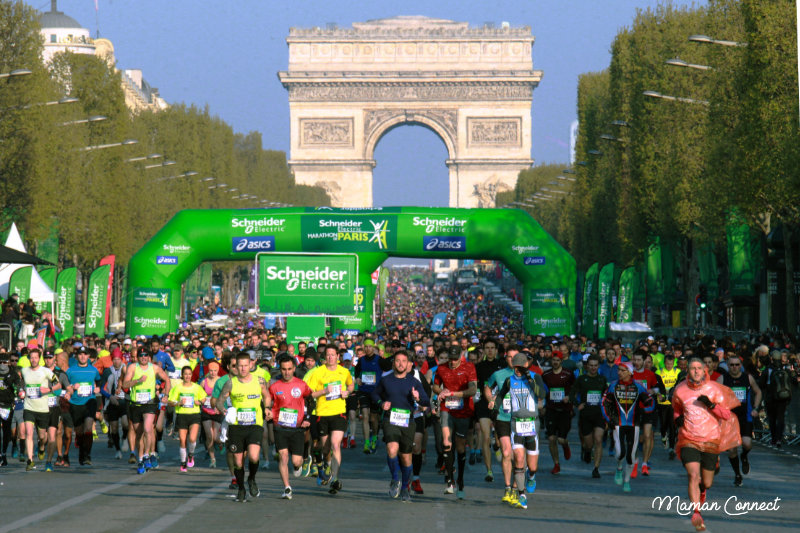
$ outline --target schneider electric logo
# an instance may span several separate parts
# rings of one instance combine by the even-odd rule
[[[321,219],[319,222],[319,228],[333,228],[336,241],[353,241],[371,243],[377,244],[378,249],[384,249],[388,248],[387,240],[388,228],[388,220],[377,221],[373,220]],[[332,233],[324,233],[320,234],[311,234],[308,238],[318,238],[330,235]],[[370,222],[371,228],[366,228],[366,222]]]
[[[187,245],[183,245],[163,244],[163,250],[171,255],[182,255],[189,254],[191,250],[191,247]]]
[[[282,232],[285,230],[285,225],[286,219],[282,218],[268,217],[253,218],[247,217],[241,218],[233,218],[231,221],[231,227],[235,229],[243,229],[245,234],[250,235],[250,234]]]
[[[459,252],[466,252],[466,237],[437,236],[423,236],[423,247],[425,251]]]
[[[526,246],[518,245],[512,246],[512,250],[516,252],[521,255],[530,252],[534,252],[538,251],[540,247],[537,245],[524,245]]]
[[[275,247],[275,236],[263,236],[259,237],[232,237],[232,252],[236,253],[249,252],[274,251]]]
[[[415,216],[412,220],[413,226],[417,227],[421,226],[425,228],[425,233],[463,233],[467,220],[454,217],[443,218],[431,217],[423,217]]]
[[[138,324],[145,328],[156,327],[162,327],[167,326],[167,320],[155,317],[148,317],[134,316],[134,323]]]
[[[266,270],[266,280],[270,281],[285,282],[285,288],[287,292],[292,292],[298,289],[318,291],[347,290],[348,270],[336,270],[329,267],[322,268],[316,267],[312,269],[294,269],[289,266],[282,267],[270,266]]]

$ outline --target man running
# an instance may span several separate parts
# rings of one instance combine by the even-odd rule
[[[0,468],[8,465],[6,454],[8,446],[12,439],[12,432],[11,428],[12,424],[15,401],[20,391],[24,389],[24,385],[19,374],[10,367],[10,357],[8,353],[2,352],[0,356]]]
[[[518,491],[511,498],[519,508],[527,509],[527,497],[526,492],[532,494],[537,486],[535,476],[538,468],[539,448],[538,434],[539,430],[539,410],[543,405],[546,388],[540,376],[528,370],[529,361],[524,354],[518,353],[512,358],[513,373],[505,380],[497,394],[496,400],[501,406],[506,397],[510,397],[511,436],[512,448],[514,456],[514,476]],[[528,476],[524,476],[527,462]]]
[[[659,395],[659,401],[657,405],[662,442],[669,450],[669,456],[670,460],[675,459],[675,453],[674,448],[676,437],[676,431],[673,420],[673,412],[671,404],[671,397],[674,387],[677,383],[680,371],[675,365],[675,357],[673,353],[667,353],[664,357],[664,368],[658,370],[656,375],[660,378],[664,388],[664,394]]]
[[[550,453],[554,464],[551,474],[558,474],[560,470],[560,465],[558,449],[558,443],[562,446],[565,461],[571,459],[571,453],[567,438],[571,426],[572,410],[572,405],[569,401],[570,390],[575,381],[574,374],[564,369],[562,365],[563,353],[559,351],[554,351],[552,357],[552,369],[543,373],[542,378],[548,389],[545,420]]]
[[[393,498],[400,496],[403,502],[410,502],[409,486],[412,473],[412,455],[415,437],[416,425],[412,417],[418,406],[429,406],[429,399],[421,382],[414,376],[407,352],[401,349],[394,354],[393,373],[383,377],[371,394],[372,401],[378,404],[388,416],[384,416],[383,432],[387,450],[387,461],[391,475],[389,494]],[[400,480],[402,470],[402,486]]]
[[[47,396],[48,403],[50,410],[50,416],[47,431],[46,458],[46,463],[45,472],[53,472],[53,457],[57,452],[57,438],[58,430],[61,419],[60,396],[66,391],[68,384],[66,373],[57,367],[55,363],[55,355],[51,352],[45,352],[44,357],[45,367],[51,371],[59,381],[61,386],[60,390],[50,392]]]
[[[294,476],[299,477],[302,471],[303,462],[305,430],[310,424],[310,416],[306,404],[307,399],[311,397],[312,391],[304,381],[294,376],[296,368],[296,359],[285,353],[277,357],[280,371],[280,379],[274,382],[269,388],[270,395],[273,399],[272,410],[272,419],[275,426],[275,438],[276,448],[279,454],[279,472],[284,488],[281,498],[291,500],[293,495],[293,491],[289,481],[288,465],[291,457]]]
[[[34,440],[34,429],[36,429],[39,442],[45,443],[50,417],[50,409],[48,403],[48,396],[52,391],[61,389],[61,385],[51,370],[39,365],[41,351],[35,347],[28,354],[30,366],[21,369],[21,375],[24,382],[24,391],[20,391],[20,395],[24,398],[23,416],[26,438],[25,442],[27,461],[26,471],[30,471],[36,468],[33,460]],[[91,440],[91,429],[89,437]]]
[[[485,342],[483,347],[485,358],[475,365],[480,395],[480,399],[475,403],[476,418],[480,427],[480,446],[486,470],[485,481],[492,482],[494,478],[491,466],[492,456],[490,447],[492,422],[491,417],[491,411],[488,407],[488,397],[485,393],[485,383],[493,374],[504,366],[504,361],[498,357],[497,343],[490,339]]]
[[[741,404],[731,410],[738,420],[742,444],[741,463],[741,471],[738,451],[738,447],[732,447],[729,451],[729,459],[735,475],[734,486],[741,486],[743,482],[742,474],[749,475],[750,467],[748,455],[752,447],[753,417],[758,417],[758,412],[754,406],[760,405],[762,394],[752,375],[743,371],[742,362],[739,356],[733,355],[727,361],[728,371],[716,380],[731,389]]]
[[[495,410],[496,416],[494,424],[495,432],[495,437],[499,444],[502,455],[501,465],[505,484],[505,489],[502,501],[514,506],[518,503],[514,499],[515,494],[512,490],[513,453],[511,439],[511,401],[510,397],[504,398],[502,402],[497,404],[495,394],[499,388],[514,372],[512,364],[514,356],[520,352],[515,348],[508,348],[505,354],[505,358],[507,366],[497,371],[486,381],[484,393],[489,400],[488,407]]]
[[[654,435],[653,426],[657,423],[658,419],[657,414],[653,410],[644,414],[640,420],[641,426],[641,433],[640,438],[643,444],[643,459],[641,472],[645,476],[649,476],[650,470],[649,462],[654,448]],[[652,370],[645,368],[644,360],[646,355],[640,351],[633,353],[633,379],[644,388],[647,392],[655,398],[659,393],[663,394],[665,392],[659,390],[657,378]],[[634,464],[631,477],[636,478],[638,474],[638,460]]]
[[[232,377],[224,385],[216,402],[217,409],[221,412],[225,412],[229,425],[227,439],[228,448],[234,459],[234,475],[237,481],[238,491],[236,502],[247,502],[247,492],[244,486],[244,472],[243,457],[246,450],[249,461],[248,468],[248,486],[250,494],[255,499],[260,493],[255,480],[258,469],[264,421],[272,417],[271,405],[272,401],[264,379],[250,374],[251,362],[250,355],[246,352],[239,352],[235,360],[237,375]],[[232,407],[227,410],[225,401],[230,398]]]
[[[309,386],[313,392],[312,397],[317,400],[316,413],[321,448],[323,457],[332,456],[330,463],[330,475],[326,475],[324,465],[318,462],[318,485],[330,484],[329,493],[335,494],[342,489],[342,484],[338,477],[342,461],[341,452],[341,441],[347,428],[346,409],[346,398],[354,391],[354,383],[350,372],[338,364],[338,351],[335,346],[325,346],[325,365],[318,368],[307,381]]]
[[[578,377],[570,392],[570,398],[573,404],[577,406],[579,417],[578,427],[582,445],[582,460],[587,463],[593,462],[592,478],[600,478],[599,467],[602,456],[602,441],[605,428],[605,421],[602,415],[601,401],[607,387],[606,378],[598,373],[600,362],[600,358],[596,355],[590,355],[585,364],[586,373]]]
[[[362,424],[365,441],[363,450],[365,454],[375,453],[377,447],[378,419],[380,411],[379,405],[373,403],[372,394],[380,381],[382,373],[379,356],[375,353],[372,341],[365,341],[363,356],[359,358],[355,366],[355,380],[358,387],[358,404],[362,417]]]
[[[432,388],[439,398],[445,464],[446,468],[446,495],[455,493],[453,443],[458,455],[458,499],[464,499],[464,477],[466,462],[466,437],[472,425],[472,419],[474,411],[473,398],[477,390],[477,376],[474,365],[461,359],[461,349],[457,346],[450,346],[448,353],[448,365],[439,365]]]
[[[127,442],[128,427],[127,414],[128,398],[122,386],[125,369],[121,350],[116,348],[111,352],[112,366],[104,371],[104,384],[101,393],[107,400],[105,417],[109,424],[109,437],[116,451],[115,457],[119,459],[123,456],[119,431],[122,424],[122,441]],[[131,449],[131,464],[136,464],[135,455]]]
[[[694,509],[691,521],[697,531],[705,531],[705,524],[700,512],[701,506],[706,500],[706,492],[712,485],[719,453],[741,444],[740,430],[738,426],[738,420],[730,411],[739,406],[740,402],[732,390],[719,383],[710,380],[707,368],[699,358],[692,358],[689,362],[686,380],[676,385],[672,401],[676,426],[678,427],[678,441],[676,445],[676,451],[686,469],[688,477],[688,494]]]

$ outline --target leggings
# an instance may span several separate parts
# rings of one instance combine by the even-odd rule
[[[8,447],[8,445],[11,441],[12,435],[12,428],[11,430],[13,415],[13,407],[11,407],[12,410],[7,419],[0,419],[0,442],[3,448],[0,448],[0,456],[5,455]]]
[[[632,465],[634,462],[639,439],[639,426],[614,426],[615,454],[618,461],[622,461],[624,457],[628,465]]]
[[[674,424],[674,411],[671,405],[658,405],[661,433],[662,436],[668,436],[669,449],[673,449],[676,441],[676,432]]]

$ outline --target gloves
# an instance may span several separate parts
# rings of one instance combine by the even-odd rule
[[[681,415],[675,419],[675,424],[676,428],[678,428],[683,427],[684,423],[684,415]]]
[[[711,410],[714,409],[715,405],[706,395],[702,395],[697,398],[697,401],[701,403]]]

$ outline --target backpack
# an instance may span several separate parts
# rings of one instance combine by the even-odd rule
[[[773,385],[773,397],[777,400],[790,400],[792,395],[790,377],[788,372],[784,369],[775,369],[771,374],[770,378]]]

